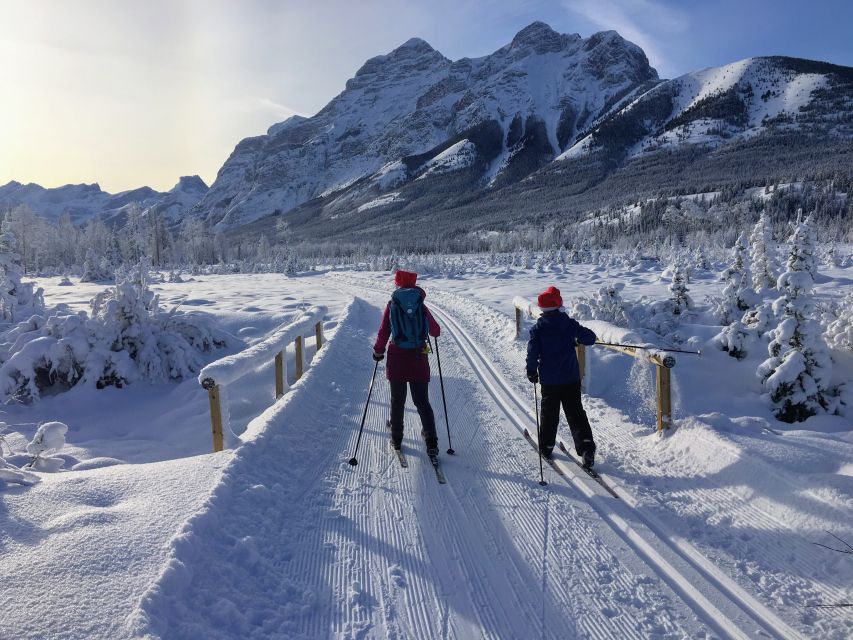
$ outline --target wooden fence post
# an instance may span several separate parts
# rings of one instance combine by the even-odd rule
[[[295,340],[295,353],[296,357],[295,370],[295,379],[298,380],[302,377],[304,368],[303,353],[303,336],[297,336]]]
[[[315,327],[316,335],[316,351],[319,351],[322,346],[323,340],[323,335],[322,322],[318,321]]]
[[[283,352],[279,351],[275,357],[275,396],[276,400],[280,398],[284,395],[284,357]]]
[[[219,385],[214,385],[207,387],[209,398],[214,452],[221,452],[223,449],[223,435],[222,414],[220,390]]]
[[[663,431],[669,429],[671,425],[671,398],[670,369],[664,366],[656,365],[657,373],[656,385],[657,389],[657,426],[659,435],[663,435]]]
[[[520,337],[521,321],[522,313],[520,308],[516,307],[515,310],[516,334],[516,338]]]
[[[581,383],[583,387],[586,365],[585,349],[585,345],[579,344],[576,347],[576,353],[579,365],[579,370]]]

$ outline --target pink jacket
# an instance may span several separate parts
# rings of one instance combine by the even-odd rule
[[[392,343],[388,347],[386,374],[388,380],[426,383],[430,382],[430,371],[428,355],[417,349],[403,349]],[[378,353],[385,353],[387,344],[391,335],[390,310],[390,301],[384,311],[376,340],[374,346],[374,351]],[[430,336],[439,337],[441,330],[438,324],[427,307],[423,306],[428,322]],[[418,287],[422,295],[422,299],[426,297],[424,291]]]

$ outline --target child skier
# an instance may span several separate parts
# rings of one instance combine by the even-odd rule
[[[580,370],[575,350],[576,344],[591,345],[596,342],[596,335],[561,310],[562,300],[559,289],[551,287],[540,294],[537,301],[543,313],[530,331],[530,337],[527,348],[526,370],[528,379],[535,384],[541,381],[542,399],[541,415],[540,454],[550,460],[555,443],[561,404],[570,428],[577,454],[581,457],[584,467],[588,469],[594,465],[595,445],[587,416],[582,406]]]
[[[430,370],[428,358],[429,348],[428,336],[439,337],[440,327],[424,304],[425,292],[416,285],[417,273],[397,270],[394,281],[397,287],[384,311],[373,351],[373,359],[378,362],[384,358],[387,342],[391,336],[392,342],[388,348],[388,360],[385,373],[391,388],[391,414],[388,423],[391,433],[391,446],[398,451],[401,447],[404,428],[404,410],[408,385],[422,424],[421,434],[425,441],[428,456],[433,457],[439,453],[434,414],[428,398],[428,386],[430,379]]]

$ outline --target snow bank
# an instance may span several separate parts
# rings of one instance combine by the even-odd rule
[[[259,416],[247,430],[253,436],[230,457],[219,484],[204,503],[173,537],[168,547],[169,559],[161,565],[160,574],[136,600],[133,612],[127,618],[123,637],[202,637],[206,638],[297,637],[287,625],[300,616],[312,613],[314,595],[297,591],[298,580],[288,574],[277,554],[289,550],[296,537],[292,534],[307,515],[303,509],[306,487],[318,487],[323,473],[349,435],[340,429],[300,429],[316,420],[318,410],[346,416],[354,405],[337,406],[353,377],[352,345],[363,338],[362,328],[371,308],[363,301],[355,298],[339,320],[337,333],[318,354],[302,383]],[[274,581],[293,586],[291,591],[284,592],[271,588]],[[226,596],[213,600],[206,598],[213,590]],[[356,380],[360,400],[363,380]],[[251,537],[242,533],[247,529],[256,531]],[[329,401],[330,388],[338,399]],[[269,540],[278,540],[271,548]],[[214,625],[218,632],[210,634]]]
[[[206,387],[215,385],[224,385],[232,383],[252,371],[264,362],[271,360],[298,336],[302,336],[313,329],[316,324],[321,321],[327,312],[326,306],[313,306],[306,310],[294,321],[278,329],[270,336],[261,342],[236,354],[227,356],[205,366],[200,372],[198,377],[199,383]]]

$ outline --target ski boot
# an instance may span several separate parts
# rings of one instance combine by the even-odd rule
[[[400,442],[395,442],[393,435],[390,435],[389,440],[391,448],[400,452],[402,443]],[[391,422],[389,419],[386,423],[386,426],[389,432],[391,432]]]

